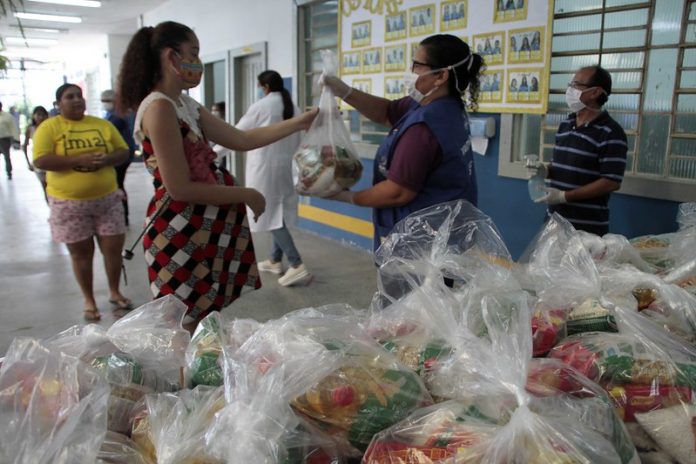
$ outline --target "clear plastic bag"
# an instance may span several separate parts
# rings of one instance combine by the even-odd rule
[[[223,372],[222,353],[224,347],[229,350],[235,350],[255,332],[260,326],[259,322],[249,319],[236,319],[229,321],[219,312],[212,312],[199,323],[193,335],[189,346],[186,352],[186,373],[187,385],[194,387],[198,385],[222,386],[224,378]]]
[[[332,91],[326,85],[322,90],[319,105],[319,112],[301,142],[298,150],[293,157],[295,165],[294,174],[295,189],[299,194],[323,197],[331,196],[351,187],[359,181],[362,174],[363,167],[338,108]],[[325,75],[336,75],[337,66],[335,54],[330,51],[321,51]]]
[[[552,350],[550,355],[574,367],[600,383],[611,394],[620,417],[632,426],[628,429],[640,451],[665,454],[678,463],[694,462],[691,456],[684,461],[683,455],[693,456],[694,442],[690,418],[694,416],[694,390],[696,386],[696,349],[651,323],[632,308],[625,308],[621,299],[613,309],[617,317],[620,332],[616,334],[600,333],[588,333],[569,338]],[[679,443],[670,442],[666,437],[678,438]],[[610,306],[615,301],[608,301],[603,303]]]
[[[107,408],[109,388],[105,380],[95,371],[78,359],[52,349],[37,340],[26,338],[17,338],[11,344],[0,371],[0,454],[0,462],[10,464],[41,464],[94,462],[106,432]]]
[[[294,312],[279,320],[268,322],[241,347],[235,355],[247,369],[232,369],[228,371],[245,377],[233,380],[238,387],[244,385],[266,385],[272,381],[279,385],[274,391],[282,392],[273,396],[291,407],[297,414],[328,434],[346,454],[350,454],[365,448],[375,433],[407,416],[410,412],[433,401],[417,374],[401,364],[367,335],[357,314],[348,308],[341,312],[334,307],[325,311],[310,309]],[[232,400],[229,407],[241,407]],[[263,389],[257,387],[244,389],[248,391]],[[248,407],[250,411],[258,412],[259,408]]]
[[[529,295],[517,288],[513,279],[501,293],[492,289],[476,292],[480,301],[470,299],[465,310],[480,312],[485,329],[481,335],[465,325],[460,326],[456,340],[447,340],[452,352],[433,366],[431,388],[434,396],[451,400],[415,412],[405,420],[376,435],[366,453],[363,462],[373,464],[401,462],[406,463],[545,463],[549,462],[620,463],[637,462],[636,453],[606,394],[601,388],[568,367],[553,361],[532,361],[531,314]]]
[[[140,447],[127,436],[111,431],[107,433],[99,451],[97,458],[97,464],[158,464],[149,458]]]
[[[624,236],[615,234],[606,234],[602,237],[583,231],[578,230],[577,232],[588,251],[597,264],[613,266],[624,264],[631,264],[639,270],[645,272],[655,273],[657,268],[643,259],[640,254],[636,250]]]

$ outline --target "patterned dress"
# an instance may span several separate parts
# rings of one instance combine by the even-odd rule
[[[157,211],[163,208],[147,231],[143,239],[151,291],[156,298],[172,293],[190,307],[187,314],[197,320],[203,319],[210,311],[219,311],[238,298],[246,285],[258,290],[261,286],[252,239],[248,223],[246,206],[242,203],[220,206],[197,204],[171,200],[162,181],[157,164],[157,159],[150,140],[143,136],[142,143],[146,165],[154,180],[155,194],[147,209],[148,222]],[[197,135],[184,120],[179,119],[181,134],[184,141],[184,151],[190,168],[192,180],[231,186],[236,185],[232,174],[214,164],[215,155],[204,138]]]

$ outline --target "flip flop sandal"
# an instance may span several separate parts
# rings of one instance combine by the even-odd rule
[[[98,309],[94,308],[95,309],[84,309],[83,315],[85,320],[88,321],[99,321],[101,318],[101,316]]]
[[[133,309],[133,305],[131,300],[127,298],[122,298],[124,299],[117,299],[119,300],[111,299],[110,298],[109,303],[113,305],[115,310],[131,310]]]

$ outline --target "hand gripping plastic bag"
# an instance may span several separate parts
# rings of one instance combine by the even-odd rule
[[[79,360],[52,349],[35,339],[16,338],[10,346],[0,372],[0,462],[11,464],[42,464],[94,462],[106,432],[107,404],[109,389],[104,379],[91,368]]]
[[[370,464],[393,463],[550,463],[623,463],[636,462],[635,452],[605,393],[600,388],[571,369],[559,364],[530,365],[532,353],[530,322],[529,295],[519,290],[515,292],[482,295],[480,303],[487,334],[482,338],[462,325],[458,340],[450,340],[453,350],[449,360],[441,360],[434,374],[440,377],[433,390],[435,396],[450,397],[450,401],[419,410],[400,423],[376,435],[366,453],[363,462]],[[561,382],[566,391],[560,389]]]
[[[362,175],[363,166],[344,123],[332,92],[328,87],[323,87],[319,105],[319,112],[301,142],[298,150],[293,157],[295,164],[294,176],[296,191],[303,195],[325,197],[334,195],[355,185]],[[335,75],[337,67],[335,54],[330,51],[321,51],[324,68],[324,74]]]

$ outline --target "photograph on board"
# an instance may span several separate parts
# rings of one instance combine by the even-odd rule
[[[385,46],[384,51],[384,72],[406,71],[406,44],[399,44],[401,45]]]
[[[467,0],[448,0],[442,2],[440,9],[440,32],[453,31],[451,30],[463,29],[467,27]]]
[[[536,63],[544,61],[544,47],[543,40],[545,28],[543,27],[536,27],[523,29],[511,30],[508,33],[508,63]]]
[[[407,14],[405,11],[399,12],[393,15],[385,15],[385,41],[392,41],[404,39],[407,37]]]
[[[499,64],[503,64],[505,55],[504,47],[505,43],[505,33],[502,31],[496,33],[473,35],[473,49],[484,58],[485,63],[487,66]]]
[[[388,99],[393,100],[401,98],[406,96],[406,91],[403,76],[385,76],[384,85],[384,97]]]
[[[371,43],[371,21],[363,21],[361,22],[353,23],[351,27],[351,47],[354,48],[369,46]]]
[[[436,13],[435,4],[430,4],[412,8],[409,11],[410,18],[409,19],[409,36],[416,36],[432,34],[435,32],[435,20],[434,16]]]
[[[482,73],[479,94],[479,103],[502,103],[504,75],[504,69],[498,70],[487,70]]]
[[[350,52],[343,52],[342,57],[341,64],[342,62],[341,73],[342,75],[359,74],[361,73],[361,51],[352,51]]]
[[[541,103],[541,97],[542,93],[541,84],[542,67],[535,69],[509,69],[507,76],[507,84],[506,103]]]
[[[493,22],[496,23],[514,21],[527,20],[527,6],[528,0],[494,0],[494,15]]]
[[[366,49],[362,51],[362,74],[378,73],[382,72],[382,48],[372,48],[370,49]]]
[[[370,94],[372,93],[372,78],[355,78],[352,82],[352,87],[357,90]]]

